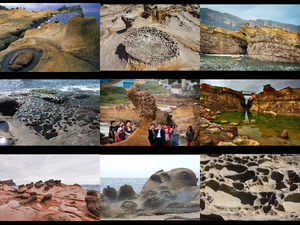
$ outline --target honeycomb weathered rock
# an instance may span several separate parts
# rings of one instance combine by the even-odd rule
[[[179,48],[177,42],[173,40],[169,34],[153,27],[143,26],[145,27],[135,28],[130,31],[122,43],[125,47],[125,49],[129,56],[137,60],[146,64],[156,64],[171,60],[173,58],[179,55]]]

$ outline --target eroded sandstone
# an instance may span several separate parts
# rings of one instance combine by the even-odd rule
[[[201,198],[200,196],[201,208],[201,215],[200,219],[207,220],[299,220],[300,205],[299,200],[299,155],[293,154],[289,155],[285,154],[257,154],[251,155],[239,154],[207,155],[200,155],[200,165],[201,169],[200,182]]]

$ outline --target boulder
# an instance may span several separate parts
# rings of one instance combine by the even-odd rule
[[[44,195],[44,196],[41,201],[43,203],[45,202],[43,201],[50,200],[52,198],[52,194],[48,194]]]
[[[87,208],[89,211],[91,213],[97,217],[100,217],[100,199],[94,196],[88,195],[85,198],[85,203],[86,201]]]
[[[288,134],[288,130],[284,130],[279,137],[284,139],[288,139],[289,138]]]
[[[97,197],[98,196],[96,191],[91,189],[92,190],[87,190],[87,195]]]
[[[238,136],[238,128],[234,125],[226,125],[223,129],[224,132],[228,132],[232,133],[234,137]]]
[[[118,194],[115,188],[110,188],[112,187],[108,186],[107,187],[103,189],[103,194],[109,201],[113,201],[117,199],[117,196]]]
[[[135,199],[137,195],[136,194],[132,187],[132,186],[126,184],[122,186],[121,185],[119,192],[118,190],[118,195],[117,199],[120,200],[128,200]]]
[[[13,116],[17,110],[19,106],[19,105],[16,100],[6,97],[4,97],[0,99],[0,113],[2,113],[2,115],[7,116]]]
[[[24,67],[28,66],[31,62],[34,56],[34,54],[33,53],[29,51],[23,50],[24,51],[17,52],[12,58],[9,63],[9,67],[11,70],[16,71],[20,70]]]

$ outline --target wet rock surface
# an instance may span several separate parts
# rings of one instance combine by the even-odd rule
[[[126,185],[122,186],[118,193],[122,193],[122,198],[111,198],[111,188],[109,187],[104,189],[100,199],[101,213],[101,219],[109,219],[113,218],[126,219],[136,219],[140,220],[145,219],[151,219],[156,218],[157,215],[163,215],[162,219],[172,218],[174,213],[180,214],[184,220],[199,220],[200,208],[200,193],[199,186],[197,186],[197,179],[193,171],[186,168],[179,168],[169,171],[159,171],[152,175],[147,181],[139,194],[134,193],[130,185]]]
[[[200,159],[201,160],[200,167],[201,171],[200,180],[200,185],[201,195],[200,199],[201,215],[200,219],[207,220],[299,220],[300,205],[299,204],[299,155],[293,154],[254,154],[249,155],[241,154],[207,155],[201,154]]]
[[[91,99],[89,95],[82,99],[77,99],[69,95],[65,95],[64,93],[56,94],[44,94],[29,92],[23,93],[12,93],[10,97],[16,104],[20,105],[13,117],[5,116],[1,117],[0,119],[7,124],[7,129],[0,131],[0,136],[10,139],[13,145],[100,145],[100,120],[99,115],[100,105],[98,101]]]
[[[90,212],[90,205],[85,201],[86,195],[97,199],[93,202],[99,202],[99,191],[96,191],[96,196],[87,195],[87,191],[77,184],[71,185],[65,185],[59,180],[54,180],[52,179],[44,182],[40,181],[34,184],[44,184],[41,186],[49,188],[43,188],[39,186],[31,186],[30,184],[24,185],[20,185],[18,189],[10,187],[6,184],[0,184],[0,208],[1,212],[0,217],[0,221],[99,221],[99,215],[97,216]]]

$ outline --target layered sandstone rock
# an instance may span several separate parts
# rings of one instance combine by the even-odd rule
[[[99,71],[99,54],[100,46],[99,42],[100,38],[99,28],[95,17],[71,17],[68,22],[67,27],[63,22],[58,23],[42,24],[41,29],[32,29],[25,32],[24,37],[10,44],[8,48],[0,53],[0,70],[3,72],[10,72],[16,70],[21,72],[25,71],[40,72],[94,72]],[[33,56],[33,59],[20,62],[22,67],[18,66],[18,65],[13,58],[20,51],[30,52]],[[12,68],[13,65],[17,69]],[[12,62],[11,65],[7,62]]]
[[[8,179],[10,180],[6,180],[0,181],[0,186],[1,184],[4,185],[5,184],[9,186],[16,186],[16,185],[13,180],[14,179]]]
[[[204,96],[200,97],[200,105],[214,111],[228,112],[237,111],[244,111],[246,110],[245,99],[241,91],[236,91],[229,88],[223,87],[221,88],[212,86],[204,83],[200,83],[200,92]]]
[[[203,154],[199,156],[201,161],[200,166],[201,171],[200,180],[201,199],[200,200],[201,213],[200,220],[299,220],[300,205],[299,196],[299,184],[300,180],[299,173],[299,155],[287,155],[283,154],[279,155],[263,154],[248,155],[242,154],[206,155]]]
[[[115,196],[116,191],[109,187],[103,189],[103,194],[101,197],[101,218],[111,218],[134,219],[142,220],[142,216],[147,215],[146,219],[150,219],[155,218],[156,215],[164,215],[164,219],[173,218],[173,214],[181,215],[176,219],[184,219],[186,218],[199,220],[200,212],[200,191],[195,173],[187,168],[179,168],[169,171],[164,171],[162,170],[155,173],[148,179],[140,193],[136,194],[130,185],[125,185],[120,188],[117,200]],[[122,193],[122,197],[120,198],[120,193]],[[112,199],[112,192],[114,197]],[[183,215],[190,215],[186,217]]]
[[[132,123],[137,124],[140,120],[139,116],[139,112],[132,103],[123,105],[115,106],[101,106],[100,109],[100,121],[106,123],[110,123],[110,121],[123,121],[130,120]],[[154,122],[152,123],[162,123],[166,121],[168,116],[167,113],[162,111],[158,109],[156,115],[156,119],[152,121]]]
[[[211,27],[201,24],[200,29],[201,27],[200,33],[201,37],[200,46],[200,50],[202,53],[225,54],[246,54],[247,44],[246,37],[240,30],[234,31],[233,31],[218,27]]]
[[[0,22],[1,26],[0,33],[0,51],[6,49],[9,45],[11,43],[15,41],[24,36],[24,31],[33,27],[37,26],[44,21],[52,16],[56,12],[52,10],[33,11],[29,11],[21,8],[19,9],[15,9],[8,11],[0,10]]]
[[[273,27],[269,27],[265,26],[261,27],[256,25],[254,28],[249,27],[249,23],[244,24],[241,28],[246,35],[247,43],[247,53],[251,58],[266,61],[282,62],[293,63],[300,63],[300,37],[299,33],[293,33],[284,28]]]
[[[101,32],[101,70],[199,70],[200,64],[200,59],[199,55],[200,49],[200,5],[159,4],[153,5],[124,5],[101,5],[100,14],[102,27]]]
[[[262,112],[267,112],[272,111],[279,114],[300,115],[300,88],[292,88],[288,87],[281,90],[277,91],[269,84],[264,85],[263,91],[258,94],[252,94],[247,104],[247,108],[251,111]]]
[[[180,130],[182,130],[186,131],[189,126],[195,127],[200,118],[200,109],[199,104],[193,104],[195,105],[187,104],[183,104],[181,105],[180,105],[175,108],[171,108],[172,112],[172,119],[177,126],[178,126]]]
[[[151,122],[156,119],[156,114],[158,109],[156,105],[155,99],[152,94],[146,91],[142,91],[141,92],[136,83],[130,87],[130,88],[127,93],[128,98],[132,101],[133,104],[139,112],[139,116],[140,120],[138,127],[132,135],[125,140],[124,141],[112,144],[112,145],[117,146],[150,146],[150,143],[148,139],[148,129]]]
[[[40,181],[35,183],[31,182],[30,184],[22,185],[17,189],[10,187],[6,184],[0,184],[0,221],[99,221],[100,211],[100,195],[99,191],[92,191],[93,193],[84,189],[77,184],[71,185],[65,185],[59,180],[54,180],[52,179],[45,182]]]

